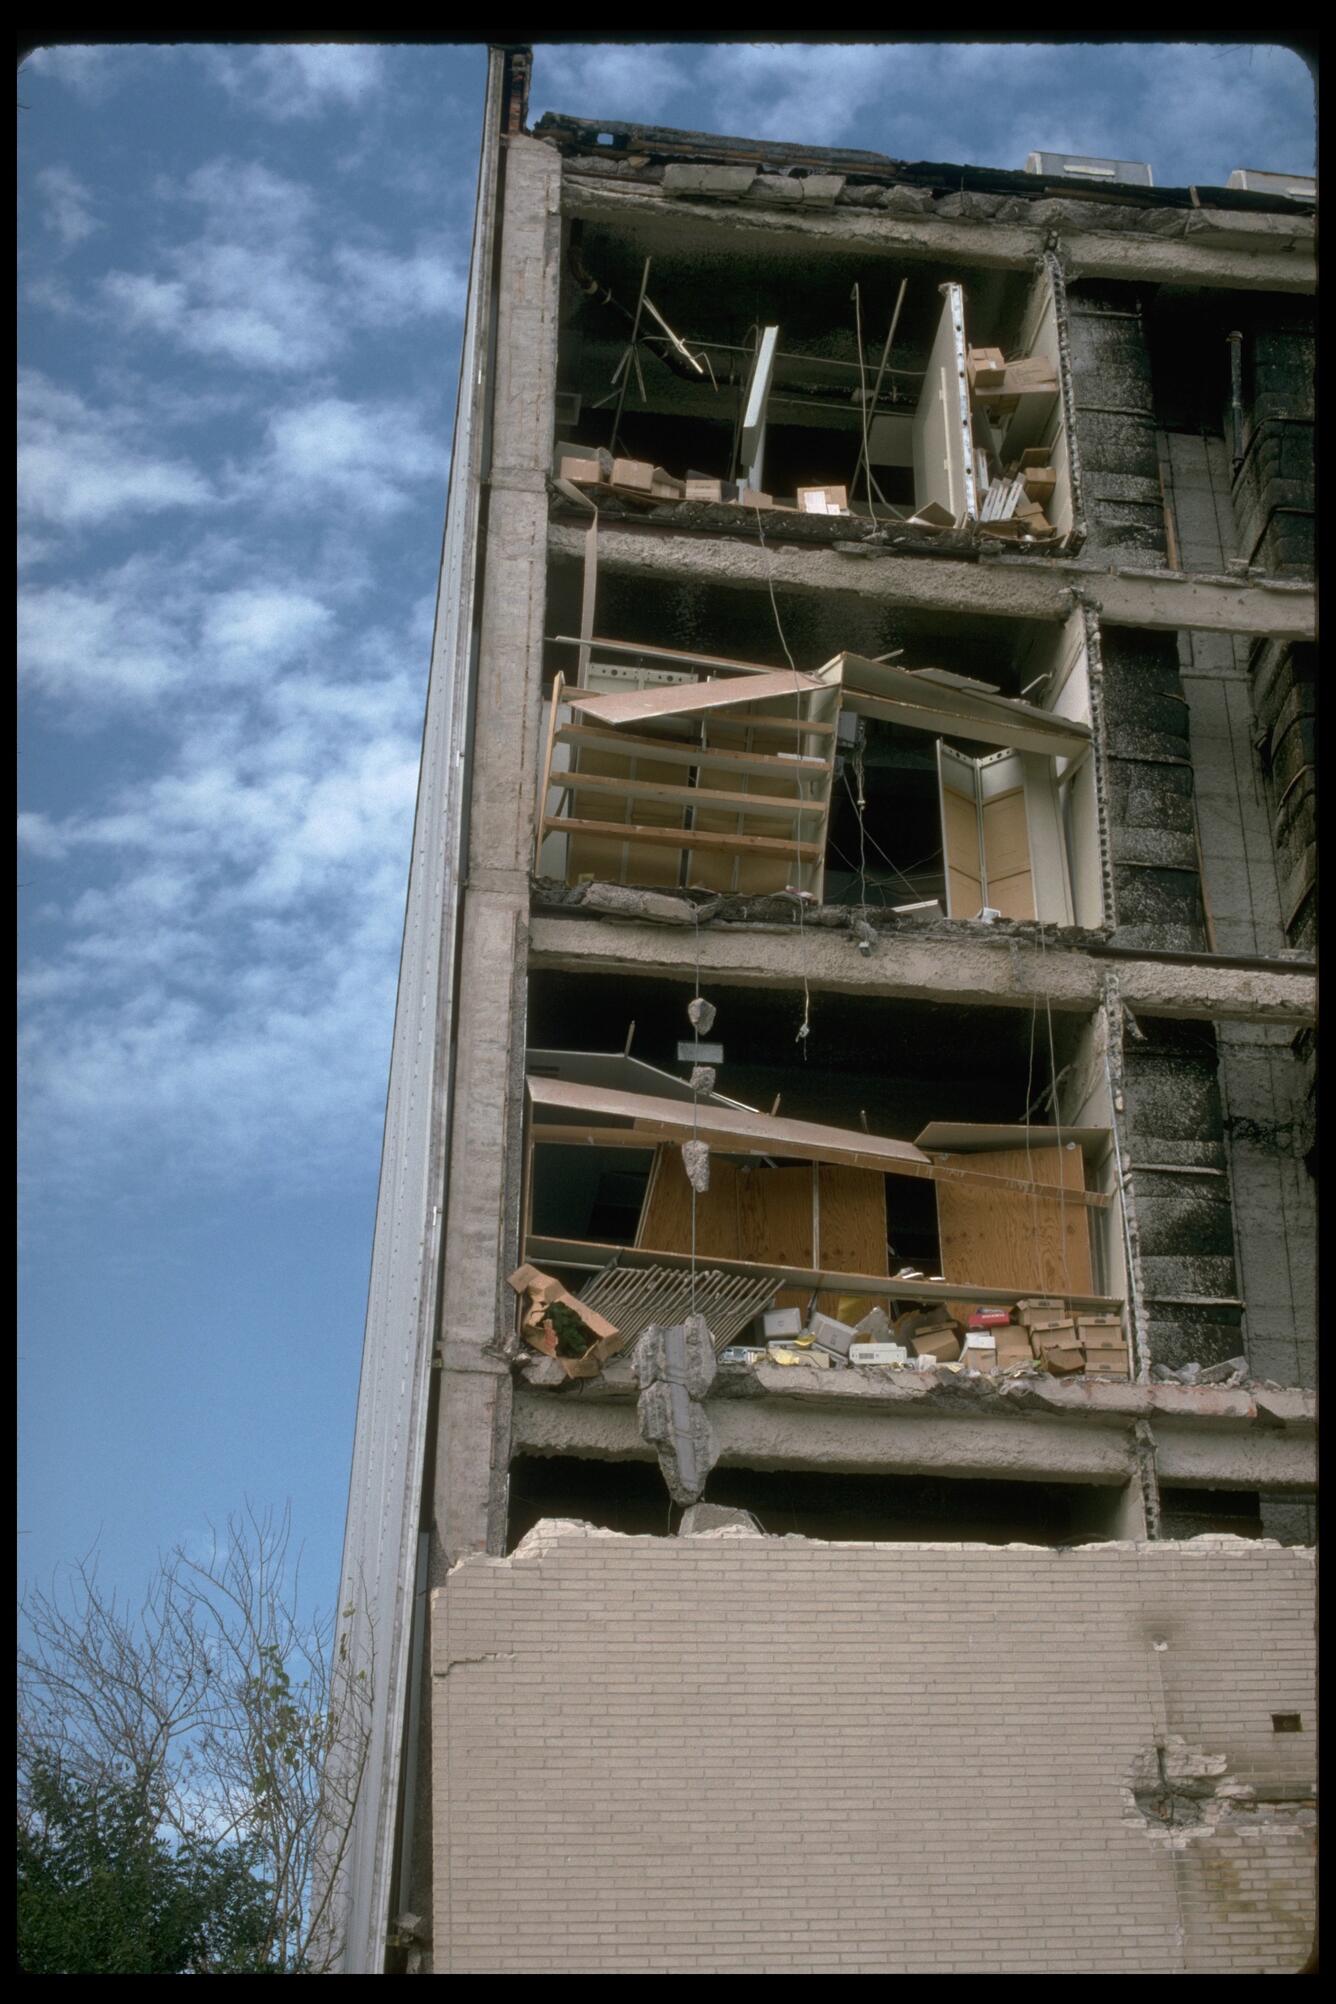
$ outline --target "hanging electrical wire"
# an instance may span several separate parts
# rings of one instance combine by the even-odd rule
[[[804,1062],[808,1057],[807,1041],[810,1035],[810,992],[806,970],[804,909],[807,893],[802,882],[801,821],[794,817],[795,877],[794,895],[797,901],[804,1005],[802,1021],[794,1039],[801,1045]],[[774,588],[772,556],[765,538],[760,508],[758,504],[755,509],[760,546],[765,557],[768,593],[780,643],[795,679],[795,756],[802,756],[802,693],[798,683],[798,671],[783,629]]]

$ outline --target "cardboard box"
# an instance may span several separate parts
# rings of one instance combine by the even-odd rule
[[[967,369],[971,388],[976,390],[1001,389],[1004,380],[1006,363],[1002,351],[996,348],[970,348],[967,353]]]
[[[1085,1341],[1085,1332],[1115,1332],[1115,1340],[1122,1340],[1122,1318],[1116,1314],[1104,1315],[1078,1314],[1075,1319],[1078,1331]],[[1100,1341],[1105,1339],[1095,1335],[1092,1340]]]
[[[1003,389],[1007,395],[1036,390],[1057,390],[1056,366],[1044,355],[1035,355],[1030,357],[1008,360],[1005,365]]]
[[[1065,1316],[1052,1316],[1037,1319],[1026,1324],[1031,1340],[1063,1334],[1069,1334],[1076,1341],[1076,1327],[1073,1318]]]
[[[1098,1347],[1087,1345],[1083,1348],[1086,1374],[1110,1376],[1125,1379],[1130,1378],[1130,1367],[1126,1347]]]
[[[752,509],[769,510],[775,506],[773,497],[762,491],[740,486],[737,495],[738,504]]]
[[[995,1338],[968,1334],[959,1360],[965,1365],[976,1370],[991,1373],[995,1372],[997,1367],[997,1346]]]
[[[817,487],[798,487],[796,497],[799,512],[827,515],[848,513],[847,489],[843,486],[828,485]]]
[[[1056,470],[1048,467],[1022,469],[1022,477],[1026,501],[1042,509],[1051,500],[1056,484]]]
[[[1052,1297],[1027,1297],[1019,1300],[1013,1313],[1016,1321],[1029,1326],[1064,1315],[1066,1306],[1060,1299]]]
[[[689,501],[716,503],[722,502],[724,484],[721,479],[688,474],[684,483],[684,498]]]
[[[941,504],[936,502],[928,502],[909,518],[909,525],[936,530],[945,530],[955,528],[956,517]]]
[[[985,1307],[975,1307],[971,1314],[968,1327],[972,1330],[987,1330],[1006,1326],[1011,1323],[1011,1310],[1003,1307]]]
[[[927,1358],[942,1362],[957,1361],[961,1354],[960,1338],[954,1326],[914,1335],[909,1338],[909,1346],[916,1358]]]
[[[1040,1336],[1037,1341],[1038,1354],[1050,1372],[1057,1376],[1071,1375],[1083,1372],[1085,1367],[1085,1357],[1082,1348],[1072,1335]]]
[[[682,498],[683,483],[665,470],[650,463],[626,459],[615,459],[612,464],[611,477],[613,484],[662,498]]]
[[[605,1361],[625,1347],[626,1338],[615,1325],[569,1293],[556,1279],[525,1263],[508,1277],[508,1283],[518,1295],[527,1296],[529,1305],[523,1310],[520,1333],[525,1343],[555,1359],[569,1378],[590,1378],[599,1374]],[[574,1312],[595,1340],[581,1357],[574,1358],[558,1352],[556,1332],[547,1318],[549,1309],[558,1302]]]
[[[1034,1362],[1034,1357],[1028,1336],[1024,1328],[1014,1327],[1010,1330],[997,1332],[997,1361],[999,1369],[1009,1368],[1015,1365]]]
[[[558,476],[576,483],[593,484],[606,483],[612,477],[613,459],[607,451],[602,448],[595,450],[562,451],[558,459]]]

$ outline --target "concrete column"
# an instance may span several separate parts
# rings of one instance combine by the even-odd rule
[[[460,970],[450,1184],[447,1199],[440,1343],[442,1363],[435,1444],[433,1583],[466,1551],[503,1550],[511,1379],[496,1340],[513,1306],[504,1279],[518,1258],[528,901],[540,716],[547,515],[545,479],[550,457],[558,317],[560,160],[551,148],[521,136],[506,142],[490,463],[484,492],[484,567],[478,642],[477,697]]]

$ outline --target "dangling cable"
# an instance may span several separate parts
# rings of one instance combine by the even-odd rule
[[[810,992],[807,976],[804,918],[806,894],[802,884],[801,817],[795,816],[794,827],[795,859],[795,893],[797,901],[804,1005],[802,1021],[794,1040],[801,1044],[804,1062],[808,1057],[807,1042],[810,1035]],[[772,557],[765,539],[759,504],[755,510],[760,545],[765,557],[768,592],[779,639],[795,681],[795,756],[802,756],[802,692],[798,685],[798,672],[782,626],[774,588]],[[802,780],[799,775],[797,782],[800,800]]]

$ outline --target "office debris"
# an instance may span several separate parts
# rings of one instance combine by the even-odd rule
[[[626,1339],[615,1324],[570,1293],[556,1279],[525,1263],[509,1276],[508,1283],[517,1294],[528,1297],[528,1305],[522,1312],[520,1334],[530,1347],[554,1358],[567,1377],[595,1377],[606,1360],[624,1347]]]
[[[765,1274],[750,1276],[722,1272],[706,1265],[694,1274],[689,1270],[652,1266],[606,1266],[580,1289],[580,1300],[617,1324],[628,1350],[651,1322],[682,1322],[694,1307],[706,1320],[719,1347],[733,1344],[774,1297],[775,1283]]]

